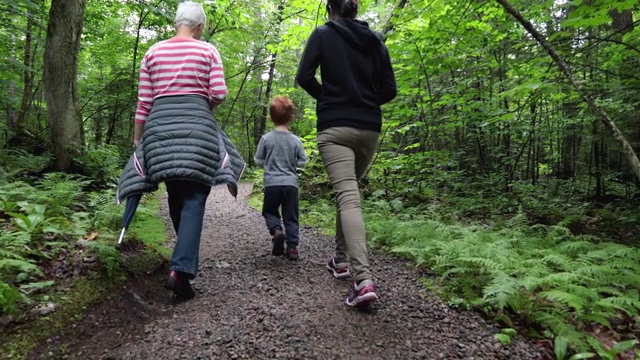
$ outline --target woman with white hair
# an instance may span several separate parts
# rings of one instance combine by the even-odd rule
[[[200,241],[206,202],[212,185],[227,184],[233,196],[237,196],[237,183],[244,168],[243,160],[225,134],[218,126],[212,113],[213,108],[219,105],[225,100],[227,93],[221,57],[216,47],[200,40],[207,20],[202,4],[187,1],[179,4],[175,19],[176,36],[155,44],[147,51],[141,63],[134,140],[136,150],[133,160],[139,186],[141,181],[154,184],[165,182],[167,191],[170,214],[177,237],[170,264],[170,273],[164,287],[174,292],[179,299],[190,299],[195,295],[189,280],[195,278],[197,270]],[[130,194],[135,186],[125,186],[118,192]]]

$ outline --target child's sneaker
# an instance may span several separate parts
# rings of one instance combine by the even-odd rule
[[[378,299],[375,286],[372,280],[363,280],[358,284],[354,283],[351,287],[348,295],[346,299],[346,304],[351,307],[366,308],[370,304]]]
[[[287,246],[286,251],[285,249],[284,257],[285,257],[292,261],[298,260],[299,256],[299,254],[298,250],[296,246]]]
[[[277,256],[281,256],[284,254],[285,250],[284,243],[285,245],[285,236],[283,232],[278,229],[274,231],[274,233],[272,241],[272,255]]]
[[[349,269],[347,264],[343,263],[336,264],[335,261],[335,255],[332,255],[328,260],[327,264],[327,268],[332,274],[335,278],[339,279],[343,279],[351,276]]]

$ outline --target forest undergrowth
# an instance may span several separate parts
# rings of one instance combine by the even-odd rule
[[[4,151],[0,160],[0,294],[0,319],[4,328],[3,342],[8,348],[10,354],[20,356],[74,319],[82,316],[85,308],[100,299],[102,294],[120,284],[130,276],[151,270],[162,265],[166,258],[164,223],[158,216],[159,201],[154,195],[144,197],[136,213],[136,219],[127,232],[128,243],[136,244],[125,249],[118,248],[117,243],[124,207],[115,205],[115,189],[118,176],[123,164],[115,148],[104,147],[87,151],[82,159],[76,159],[86,173],[80,175],[45,171],[51,160],[48,155],[33,156],[21,151]]]

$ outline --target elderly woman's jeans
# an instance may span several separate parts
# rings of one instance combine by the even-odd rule
[[[211,189],[211,187],[197,182],[184,180],[173,180],[165,182],[168,194],[168,201],[170,212],[170,216],[177,235],[177,240],[173,252],[170,264],[170,270],[180,271],[187,274],[188,279],[194,279],[198,269],[199,251],[203,221],[207,199]]]
[[[364,174],[371,161],[376,149],[379,136],[377,132],[346,127],[335,127],[319,132],[317,138],[318,148],[337,199],[335,263],[344,263],[350,258],[352,271],[356,282],[372,279],[368,258],[365,227],[362,212],[358,181]]]

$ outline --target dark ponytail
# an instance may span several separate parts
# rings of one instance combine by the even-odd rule
[[[327,9],[329,12],[329,6],[331,9],[331,13],[335,14],[343,18],[351,19],[355,19],[358,9],[358,0],[327,0]]]

